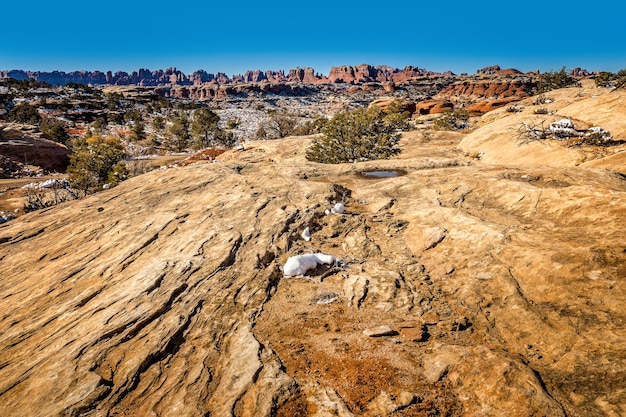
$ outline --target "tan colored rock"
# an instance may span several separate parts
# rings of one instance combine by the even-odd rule
[[[303,154],[312,137],[246,143],[245,149],[226,152],[214,163],[154,171],[87,198],[26,215],[0,226],[0,409],[7,415],[176,415],[265,416],[325,413],[345,416],[397,410],[408,415],[618,415],[626,406],[623,376],[626,372],[625,265],[626,182],[620,174],[620,146],[595,155],[593,168],[568,156],[585,150],[539,144],[538,148],[504,144],[517,117],[501,109],[483,115],[474,134],[409,132],[401,142],[404,152],[394,159],[332,166],[306,162]],[[621,138],[624,116],[621,92],[575,97],[579,91],[554,92],[556,109],[582,123],[599,123]],[[340,259],[335,268],[320,270],[305,279],[283,279],[280,267],[291,256],[321,252]],[[363,331],[383,324],[400,325],[398,338],[365,337]],[[486,155],[479,161],[470,160],[457,145],[475,144],[480,130]],[[417,343],[403,343],[402,333],[424,324],[431,336]],[[371,180],[358,174],[367,170],[399,170],[407,175]],[[341,200],[349,210],[342,216],[323,216],[323,210]],[[326,293],[338,294],[336,302],[318,305],[316,296]],[[315,238],[308,242],[299,236],[309,226]],[[409,401],[411,393],[419,394],[423,401]]]
[[[480,127],[468,135],[460,144],[460,148],[467,153],[483,153],[481,160],[485,162],[521,165],[538,165],[567,166],[586,165],[607,168],[626,173],[625,167],[620,162],[624,157],[624,145],[605,148],[569,146],[565,143],[553,140],[531,141],[524,141],[520,134],[522,122],[539,127],[543,124],[546,128],[552,122],[566,118],[576,121],[576,127],[581,129],[598,126],[608,130],[616,140],[626,140],[626,124],[620,114],[626,114],[626,91],[620,89],[611,94],[610,90],[587,87],[583,89],[571,88],[549,92],[549,96],[554,100],[546,105],[552,114],[544,115],[535,114],[535,110],[543,105],[533,105],[534,98],[527,98],[518,103],[524,110],[516,113],[507,112],[505,107],[486,114],[477,124]]]
[[[390,327],[386,325],[382,325],[374,328],[369,328],[363,331],[363,334],[370,337],[377,337],[388,336],[396,334],[396,332]]]
[[[416,108],[416,104],[415,103],[405,99],[391,98],[387,97],[385,98],[377,99],[370,103],[369,107],[378,107],[384,111],[389,111],[391,105],[393,106],[401,111],[404,111],[413,114]]]
[[[451,111],[454,107],[453,103],[447,100],[427,100],[416,103],[415,116],[419,115],[438,114],[442,113],[446,111]]]
[[[417,327],[401,327],[399,333],[402,338],[407,341],[419,342],[423,340],[426,334],[425,330],[422,325]]]
[[[69,162],[69,156],[71,152],[66,146],[57,142],[51,140],[34,126],[11,123],[0,123],[0,154],[3,158],[3,165],[9,168],[14,165],[18,170],[20,166],[27,165],[48,172],[65,172]],[[6,176],[9,172],[3,174]]]

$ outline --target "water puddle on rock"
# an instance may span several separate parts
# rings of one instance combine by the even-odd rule
[[[406,171],[400,170],[374,170],[370,171],[363,171],[358,174],[365,178],[374,179],[378,179],[391,178],[406,175]]]

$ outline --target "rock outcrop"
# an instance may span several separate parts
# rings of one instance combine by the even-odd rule
[[[2,156],[2,165],[4,170],[1,174],[7,177],[27,175],[26,171],[34,173],[39,172],[65,172],[69,162],[69,156],[71,152],[66,146],[49,139],[34,126],[11,123],[0,123],[0,156]]]
[[[498,65],[494,65],[477,70],[476,73],[478,75],[515,75],[522,74],[522,72],[518,70],[513,68],[505,69],[504,70]]]
[[[493,99],[499,99],[512,97],[523,98],[530,96],[536,88],[536,82],[529,79],[510,79],[505,77],[497,79],[481,79],[460,81],[452,84],[444,88],[439,94],[440,97],[449,98],[454,98],[458,100],[471,100],[488,98]]]
[[[525,140],[522,134],[523,123],[545,129],[552,123],[562,119],[576,120],[576,127],[581,130],[599,126],[609,132],[617,143],[626,140],[626,124],[620,114],[626,114],[626,92],[621,90],[611,91],[596,88],[592,80],[588,80],[586,86],[550,91],[550,104],[535,104],[536,98],[530,97],[516,103],[517,112],[508,112],[508,106],[486,114],[476,121],[477,129],[465,137],[459,146],[466,152],[472,154],[482,153],[481,159],[490,163],[507,163],[513,159],[518,164],[543,164],[555,166],[589,165],[597,167],[605,167],[626,174],[626,157],[620,146],[596,147],[585,147],[575,146],[575,136],[566,147],[551,140]],[[538,109],[545,109],[545,114],[539,114]]]
[[[451,71],[441,74],[410,66],[400,69],[384,66],[372,66],[364,64],[355,66],[348,66],[332,67],[328,76],[316,73],[312,67],[289,69],[287,76],[284,71],[258,70],[248,71],[243,74],[236,74],[230,77],[223,73],[212,74],[202,70],[198,70],[188,76],[175,68],[152,71],[145,69],[140,69],[131,73],[123,72],[80,71],[68,72],[56,71],[50,72],[13,70],[9,71],[0,71],[0,78],[12,78],[20,80],[32,79],[36,81],[42,81],[54,85],[64,85],[70,83],[75,83],[101,85],[131,85],[144,86],[195,85],[207,83],[228,84],[256,83],[265,81],[272,83],[298,82],[315,84],[336,83],[349,83],[356,84],[370,82],[407,82],[418,78],[435,75],[452,75]]]
[[[374,66],[364,64],[355,66],[344,66],[332,67],[327,80],[332,83],[343,83],[358,84],[370,82],[406,82],[415,79],[435,75],[442,75],[429,71],[410,66],[408,66],[401,70],[386,66]]]
[[[455,146],[464,136],[458,133],[412,131],[404,135],[401,155],[391,160],[329,166],[306,162],[303,155],[311,137],[252,143],[219,156],[219,162],[153,171],[93,196],[20,217],[0,226],[0,407],[4,415],[357,416],[411,415],[618,416],[626,407],[626,260],[623,219],[626,215],[626,182],[613,155],[597,155],[605,170],[571,161],[554,165],[517,145],[518,155],[501,156],[495,164],[470,159]],[[306,272],[304,277],[285,277],[281,268],[291,256],[321,252],[337,260]],[[625,113],[589,95],[586,101],[562,107],[560,113],[578,106],[614,121],[616,133]],[[511,117],[497,110],[482,117],[486,126]],[[364,177],[366,171],[394,171],[398,176]],[[340,201],[346,209],[342,214],[323,214]],[[307,227],[309,239],[300,237]]]
[[[420,102],[416,104],[415,116],[423,115],[434,114],[439,114],[448,111],[453,111],[454,105],[451,101],[443,99],[436,100],[432,100],[425,100]]]

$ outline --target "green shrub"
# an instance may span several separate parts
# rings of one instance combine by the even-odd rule
[[[38,112],[37,107],[26,103],[17,105],[10,109],[7,115],[8,120],[18,123],[33,125],[37,125],[42,121],[41,117]]]
[[[359,109],[337,113],[332,119],[326,122],[322,129],[322,137],[314,140],[311,145],[306,151],[306,158],[311,161],[326,163],[334,163],[357,162],[369,160],[385,159],[400,153],[399,143],[400,135],[397,131],[397,125],[385,119],[385,114],[379,108]]]
[[[469,113],[464,109],[459,109],[452,112],[446,112],[440,117],[434,121],[434,125],[435,129],[440,130],[461,130],[469,128]]]
[[[105,184],[109,183],[109,178],[111,174],[117,175],[120,180],[123,179],[121,175],[122,167],[118,165],[126,156],[123,146],[118,138],[114,137],[93,136],[87,139],[77,139],[73,146],[73,152],[70,158],[70,164],[68,168],[68,177],[71,187],[83,194],[88,194],[102,189]]]
[[[543,93],[553,90],[563,88],[576,86],[580,86],[580,83],[573,77],[567,73],[566,67],[562,67],[560,71],[549,71],[544,73],[540,75],[539,80],[537,84],[537,93]]]
[[[48,135],[51,139],[62,144],[66,144],[69,139],[69,135],[66,130],[64,123],[59,121],[53,120],[48,118],[44,118],[41,122],[39,127],[41,131]]]
[[[616,81],[618,77],[616,75],[609,72],[601,72],[596,75],[595,79],[595,83],[597,87],[610,87],[614,86]]]

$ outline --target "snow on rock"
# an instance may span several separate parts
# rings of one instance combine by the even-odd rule
[[[293,256],[288,259],[283,267],[283,274],[286,276],[295,276],[304,275],[308,270],[316,268],[320,264],[331,264],[337,261],[335,257],[321,253],[317,253],[313,254],[306,254]]]
[[[64,188],[66,189],[70,187],[68,179],[51,179],[41,182],[35,182],[27,184],[21,187],[23,189],[52,189],[54,188],[59,189]]]
[[[600,127],[591,127],[585,134],[585,136],[590,136],[595,135],[599,136],[602,140],[606,141],[610,141],[614,140],[610,132]]]
[[[4,215],[0,215],[0,224],[8,222],[16,218],[17,218],[17,216],[11,213]]]
[[[311,240],[311,236],[310,234],[309,227],[306,227],[302,233],[301,236],[307,242]]]
[[[345,209],[345,208],[344,204],[340,203],[338,203],[331,209],[331,213],[336,214],[340,214],[344,213]]]
[[[561,138],[561,139],[573,137],[581,136],[581,133],[575,129],[574,123],[569,119],[563,119],[558,121],[557,121],[550,124],[548,130],[557,138]]]

